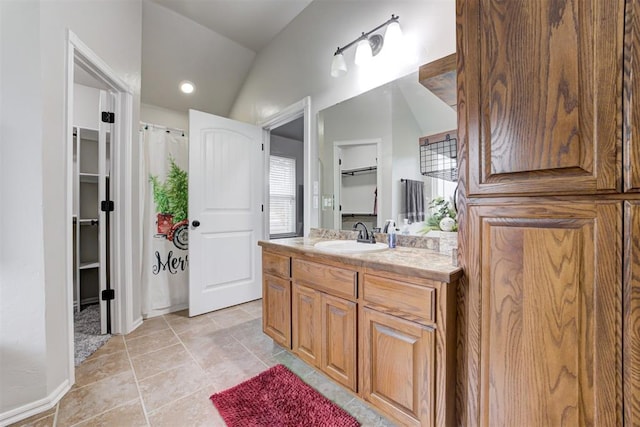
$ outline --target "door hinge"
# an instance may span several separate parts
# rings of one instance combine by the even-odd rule
[[[115,293],[114,289],[106,289],[101,292],[101,300],[106,301],[114,300],[115,298]]]
[[[339,165],[342,165],[342,161],[343,160],[339,159]]]
[[[261,205],[261,211],[264,212],[264,205]]]
[[[342,207],[340,204],[339,206],[339,211],[343,210],[342,209]]]
[[[263,142],[261,150],[264,151],[264,144]]]
[[[104,112],[103,110],[102,115],[102,122],[107,123],[114,123],[115,121],[115,114],[112,112]]]
[[[111,200],[107,200],[105,201],[101,201],[101,211],[106,212],[110,212],[114,211],[114,202]]]

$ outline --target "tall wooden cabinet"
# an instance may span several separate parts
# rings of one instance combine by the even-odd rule
[[[459,424],[472,426],[527,425],[640,425],[640,221],[638,217],[640,202],[640,150],[636,142],[640,121],[640,78],[634,77],[640,62],[640,2],[633,0],[535,1],[457,0],[457,45],[458,71],[460,260],[466,273],[459,302],[460,336],[458,391]]]

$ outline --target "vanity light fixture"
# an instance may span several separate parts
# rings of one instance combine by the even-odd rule
[[[394,48],[398,45],[402,34],[399,23],[399,16],[392,14],[391,18],[382,24],[367,32],[363,32],[362,35],[346,45],[342,47],[338,47],[334,55],[331,67],[331,77],[339,77],[347,73],[347,67],[343,52],[352,46],[357,44],[356,52],[354,61],[356,65],[364,65],[368,62],[381,51],[385,41],[382,35],[373,33],[387,26],[385,35],[390,43],[387,43]]]
[[[195,90],[195,86],[192,82],[185,80],[184,80],[180,82],[179,87],[181,91],[182,92],[186,94],[190,94],[194,92]]]

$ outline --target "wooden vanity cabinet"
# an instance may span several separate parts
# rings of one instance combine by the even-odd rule
[[[356,294],[357,272],[349,269],[298,259],[292,259],[293,296],[292,308],[293,316],[293,352],[308,363],[319,368],[328,376],[353,391],[357,391],[357,354],[356,337],[357,315]]]
[[[409,277],[388,272],[367,270],[362,279],[360,338],[363,356],[361,373],[364,399],[372,403],[383,412],[403,425],[428,426],[452,426],[455,421],[454,401],[455,391],[456,313],[455,290],[451,296],[448,289],[456,287],[456,283],[449,284],[432,280]]]
[[[415,426],[453,426],[455,422],[456,302],[457,276],[444,275],[451,283],[365,266],[340,262],[339,258],[326,258],[279,248],[272,253],[269,249],[277,244],[263,244],[264,291],[264,331],[278,342],[290,330],[292,353],[373,405],[400,425]],[[287,307],[287,289],[291,289],[291,299]],[[285,324],[288,318],[291,322],[288,331]],[[284,277],[290,270],[290,282]]]
[[[263,331],[268,335],[277,343],[286,348],[291,348],[291,292],[290,269],[290,257],[263,251],[262,259],[263,271],[263,298],[262,302],[263,306]]]

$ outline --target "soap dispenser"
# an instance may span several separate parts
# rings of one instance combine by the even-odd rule
[[[392,219],[388,225],[388,235],[387,233],[388,247],[391,248],[395,248],[396,246],[396,227],[395,223]]]

